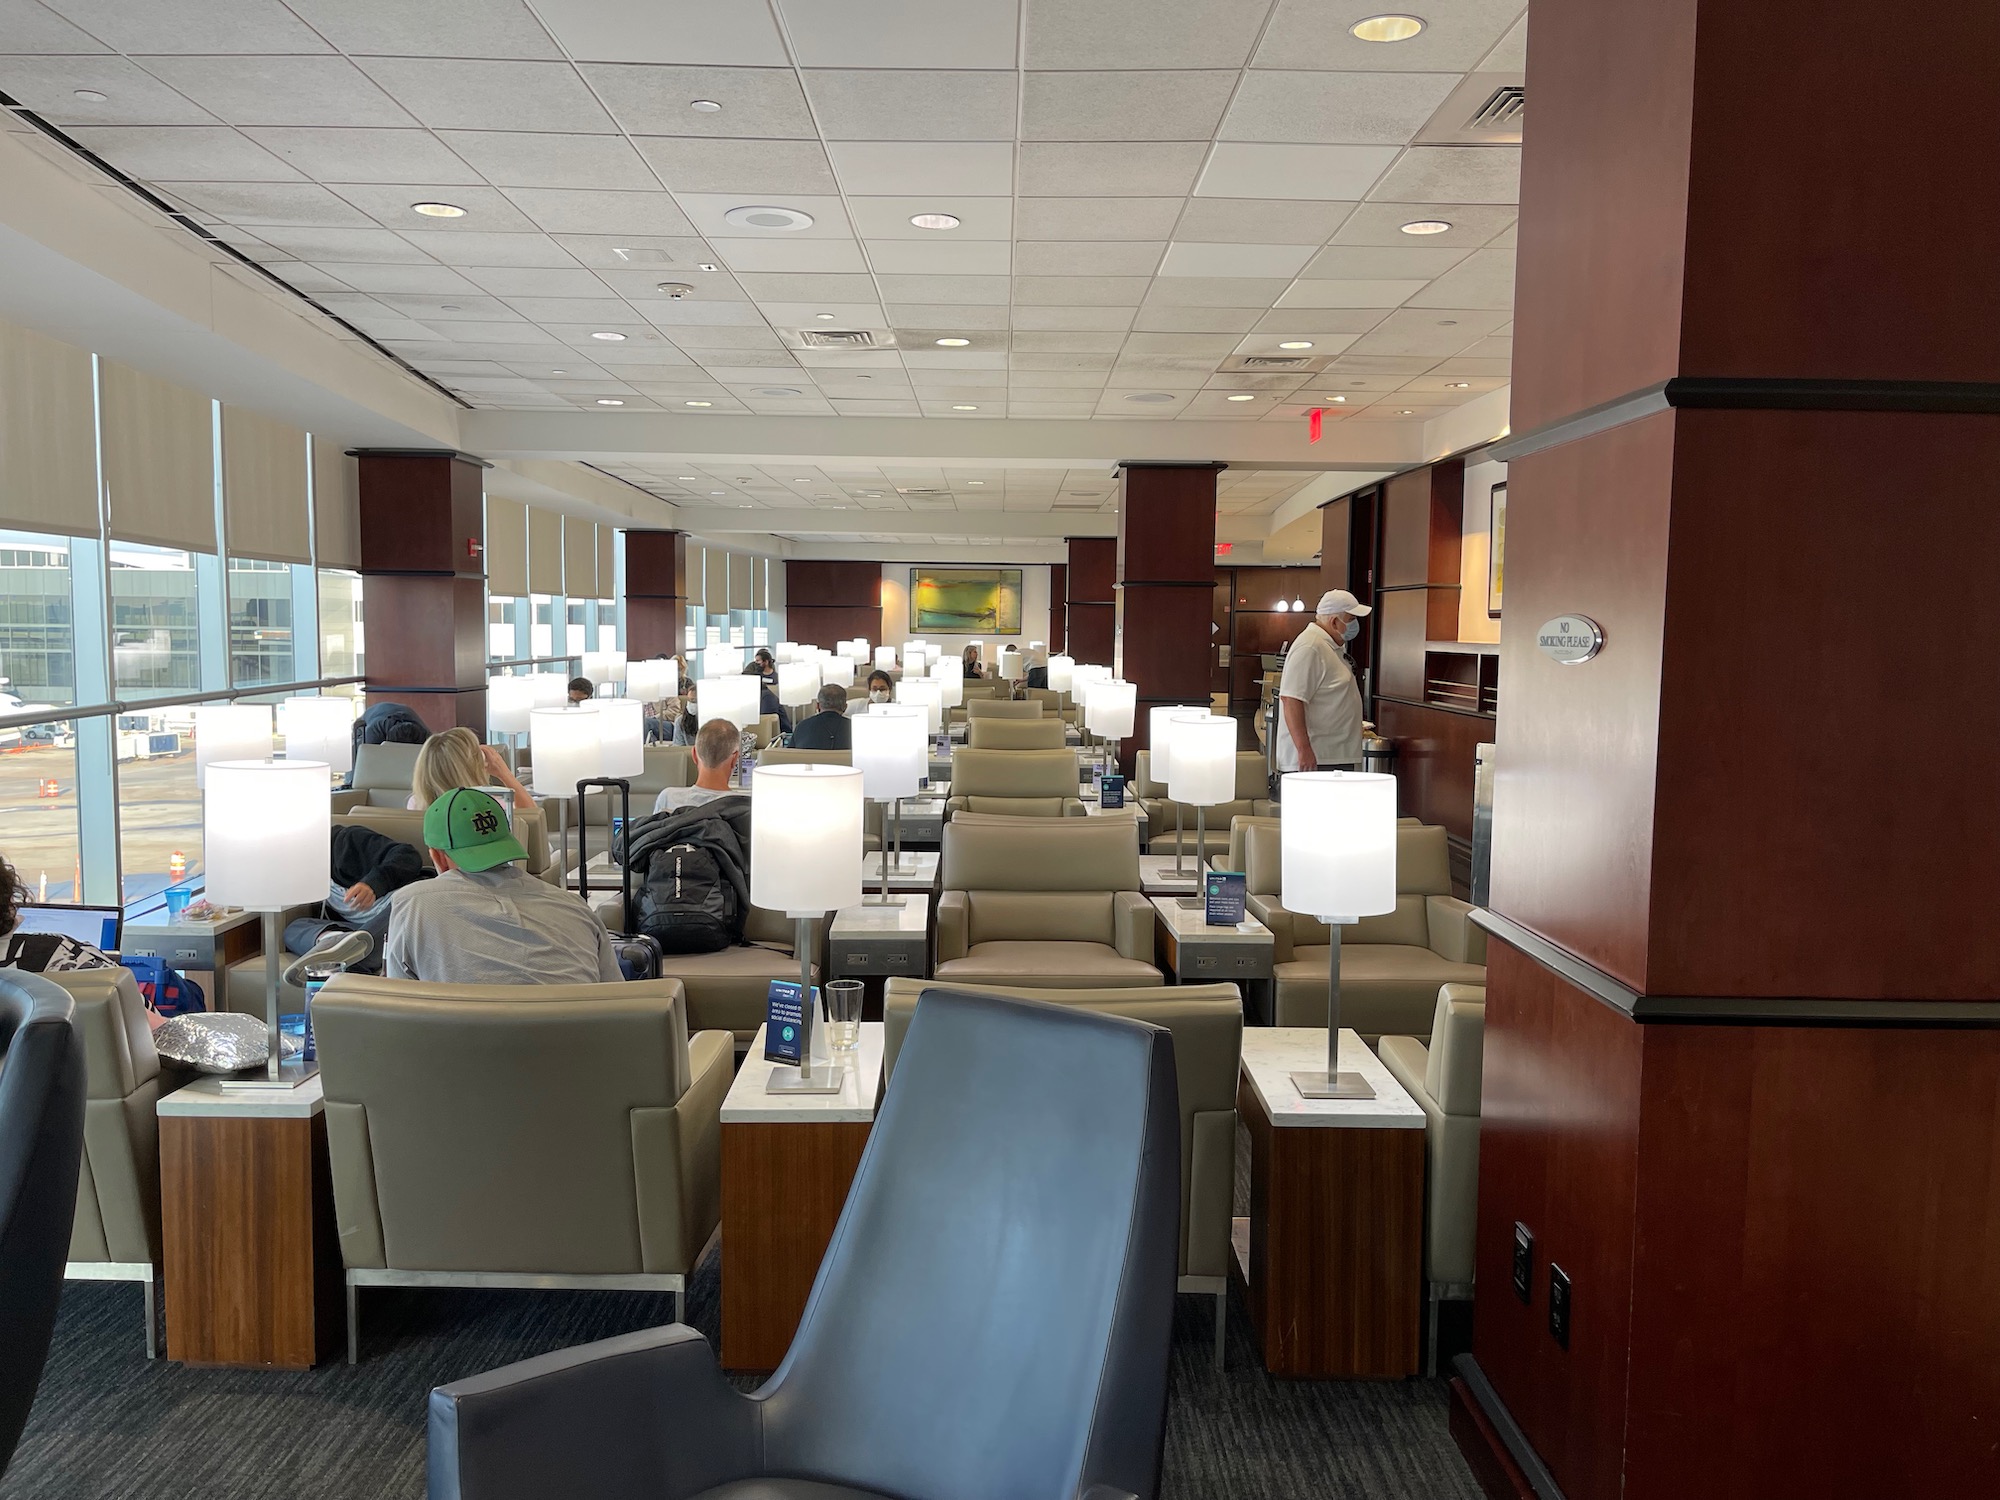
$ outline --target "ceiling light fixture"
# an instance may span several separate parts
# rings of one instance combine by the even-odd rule
[[[738,228],[787,232],[808,229],[814,222],[812,215],[799,210],[780,206],[762,205],[746,205],[729,210],[723,216],[725,223]]]
[[[713,492],[708,492],[710,496],[717,497],[723,496],[726,492],[718,491],[711,491]]]
[[[961,218],[948,213],[929,212],[913,215],[909,222],[915,227],[927,230],[948,230],[960,227]]]
[[[443,219],[455,219],[465,217],[467,212],[463,207],[441,202],[419,202],[411,205],[413,211],[421,216]]]
[[[439,303],[439,311],[455,312],[462,310],[461,306],[457,304],[451,304]]]
[[[969,480],[966,484],[973,486],[983,486],[985,482],[976,480]]]
[[[550,371],[550,375],[560,376],[567,375],[567,370],[558,368]]]
[[[759,396],[772,397],[796,397],[802,395],[802,391],[796,388],[760,388],[754,392]]]
[[[1166,403],[1174,401],[1176,397],[1170,393],[1162,392],[1140,392],[1126,395],[1123,399],[1129,402],[1152,404]]]
[[[677,476],[678,481],[687,483],[698,482],[697,476]]]
[[[1470,382],[1464,381],[1450,383],[1448,388],[1455,389],[1470,389]]]
[[[1349,398],[1339,395],[1334,395],[1325,399],[1333,404],[1345,404]]]
[[[976,405],[968,404],[955,404],[950,408],[955,411],[975,411],[979,409]]]
[[[612,398],[597,398],[595,404],[607,407],[621,407],[625,404],[622,399]]]
[[[1282,341],[1278,346],[1281,350],[1302,350],[1314,348],[1313,341],[1301,340]]]
[[[612,253],[622,261],[630,263],[665,263],[671,260],[669,253],[657,247],[613,247]]]
[[[1398,414],[1406,416],[1415,414],[1412,409],[1401,409]]]
[[[1446,232],[1453,227],[1450,222],[1439,220],[1418,220],[1401,225],[1401,233],[1417,236],[1427,236]]]
[[[1255,400],[1255,396],[1251,394],[1231,394],[1225,398],[1230,402],[1246,402]]]
[[[595,331],[589,336],[595,340],[609,342],[621,342],[626,341],[628,335],[613,331]]]
[[[695,289],[691,284],[676,282],[664,282],[656,284],[656,290],[672,300],[683,300],[693,295]]]
[[[92,89],[82,88],[73,91],[74,97],[85,102],[96,103],[107,102],[108,94]]]
[[[698,263],[698,270],[705,272],[715,272],[720,269],[718,264],[714,263]]]
[[[715,113],[720,111],[722,106],[719,102],[707,99],[698,99],[691,102],[690,108],[696,112],[707,113]]]
[[[969,346],[971,340],[961,337],[948,337],[935,340],[936,345],[940,347],[948,347],[952,348]]]
[[[1423,31],[1425,23],[1419,17],[1403,14],[1385,14],[1366,18],[1355,23],[1350,29],[1351,34],[1361,41],[1374,43],[1391,43],[1410,39]]]
[[[712,402],[704,400],[689,400],[684,402],[685,406],[693,408],[707,408],[713,406]]]
[[[825,321],[835,321],[836,315],[829,312],[822,312],[814,315],[816,320]]]

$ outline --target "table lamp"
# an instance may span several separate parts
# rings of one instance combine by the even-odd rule
[[[272,709],[266,704],[215,703],[198,705],[192,710],[197,787],[206,789],[208,766],[219,761],[260,761],[270,759],[274,751]]]
[[[858,637],[843,643],[847,656],[857,667],[870,659],[869,641]]]
[[[529,713],[535,705],[536,685],[531,676],[497,675],[488,678],[487,726],[492,734],[509,737],[527,733]]]
[[[821,683],[817,666],[809,661],[790,660],[778,663],[776,694],[781,705],[795,710],[811,705],[817,696]],[[792,717],[795,726],[800,716],[795,712]]]
[[[349,696],[330,695],[289,697],[278,706],[279,729],[284,738],[286,760],[313,760],[327,762],[332,775],[343,776],[352,769],[354,702]]]
[[[1302,1097],[1314,1099],[1361,1099],[1374,1097],[1374,1091],[1360,1074],[1339,1070],[1341,928],[1365,916],[1390,913],[1396,908],[1396,782],[1393,775],[1326,771],[1291,773],[1284,778],[1280,803],[1281,875],[1280,902],[1290,910],[1319,916],[1327,925],[1329,937],[1328,1061],[1324,1072],[1295,1071],[1291,1078]]]
[[[528,679],[533,685],[532,708],[554,708],[566,706],[568,677],[561,672],[536,672]]]
[[[560,858],[559,870],[566,880],[568,869],[568,799],[578,796],[577,783],[603,776],[603,733],[599,718],[600,706],[594,701],[573,707],[537,708],[530,712],[530,738],[532,791],[537,797],[556,798],[559,818]]]
[[[1170,797],[1197,807],[1197,878],[1206,865],[1205,808],[1235,800],[1237,730],[1235,718],[1187,714],[1174,717],[1169,789]]]
[[[702,680],[741,675],[744,667],[744,654],[741,648],[733,645],[713,644],[702,652],[701,671]]]
[[[735,647],[740,651],[747,646],[745,627],[733,625],[727,629],[725,639],[726,643]]]
[[[751,904],[783,913],[797,921],[795,948],[799,960],[802,1005],[815,1006],[812,978],[813,923],[827,912],[853,905],[861,899],[864,838],[864,772],[857,767],[799,764],[757,767],[751,777]],[[811,1028],[811,1048],[802,1057],[798,1083],[773,1081],[772,1088],[832,1093],[840,1088],[840,1069],[820,1063],[829,1056],[824,1039],[824,1011],[819,1012]]]
[[[1023,655],[1019,649],[1009,646],[1001,650],[999,660],[999,674],[1002,679],[1013,682],[1022,680],[1025,676],[1025,667]]]
[[[590,680],[600,692],[611,679],[610,674],[609,653],[601,651],[585,651],[581,657],[581,675]]]
[[[962,706],[964,690],[964,670],[962,658],[955,656],[941,656],[931,663],[930,676],[941,688],[943,705],[947,710]]]
[[[789,641],[780,641],[773,646],[774,660],[781,665],[799,658],[800,648],[797,643]]]
[[[607,778],[627,779],[644,774],[645,704],[637,697],[606,699],[596,705],[600,728],[601,764],[598,775]]]
[[[926,719],[927,733],[933,737],[942,738],[944,734],[944,709],[942,684],[932,679],[905,674],[897,683],[895,691],[895,702],[923,709]]]
[[[326,901],[331,885],[331,772],[325,762],[263,759],[210,762],[204,792],[205,895],[216,906],[235,906],[262,914],[266,1013],[270,1053],[264,1077],[231,1081],[235,1087],[292,1088],[317,1071],[315,1064],[281,1062],[279,1016],[283,940],[282,913],[290,907]]]
[[[723,632],[720,626],[709,625],[704,628],[704,646],[711,646],[723,644]]]
[[[900,799],[916,794],[928,769],[927,712],[913,705],[871,705],[869,713],[852,716],[851,761],[862,772],[865,798],[889,805],[894,822],[894,867],[901,869],[900,828]],[[901,905],[889,895],[891,856],[887,848],[883,852],[883,886],[877,905]]]
[[[1136,713],[1136,684],[1118,679],[1104,679],[1090,682],[1086,687],[1085,722],[1089,730],[1110,742],[1109,765],[1117,765],[1118,742],[1133,732]]]
[[[1207,717],[1210,711],[1197,705],[1153,706],[1148,712],[1151,780],[1162,785],[1170,785],[1175,719],[1181,717]],[[1170,789],[1169,800],[1174,800],[1176,816],[1175,876],[1183,875],[1183,804],[1173,798]]]
[[[752,627],[750,644],[753,649],[759,647],[767,647],[771,645],[768,627]]]
[[[1049,657],[1047,665],[1047,685],[1049,689],[1060,694],[1069,694],[1072,689],[1072,675],[1075,664],[1074,659],[1066,654],[1059,653]]]
[[[728,720],[741,730],[756,731],[761,721],[761,680],[739,672],[723,677],[705,677],[696,683],[697,725],[703,725],[716,718]]]
[[[895,670],[897,666],[897,653],[895,647],[884,645],[876,648],[873,655],[873,663],[875,668],[886,672]]]
[[[818,657],[815,664],[821,686],[836,685],[851,690],[855,677],[855,665],[851,658],[843,654],[832,654]]]

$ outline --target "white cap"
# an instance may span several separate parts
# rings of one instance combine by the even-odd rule
[[[1353,594],[1345,590],[1327,590],[1320,598],[1315,608],[1316,617],[1334,614],[1344,614],[1356,616],[1366,616],[1372,612],[1372,607],[1360,603]]]

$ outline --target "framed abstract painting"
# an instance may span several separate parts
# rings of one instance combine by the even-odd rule
[[[910,627],[913,631],[960,635],[1019,635],[1022,628],[1023,569],[960,569],[912,567],[909,588]]]

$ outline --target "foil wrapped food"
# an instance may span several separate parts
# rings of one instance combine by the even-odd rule
[[[222,1012],[182,1015],[168,1020],[153,1033],[154,1046],[159,1055],[209,1074],[226,1074],[266,1064],[270,1055],[266,1021],[252,1015]],[[301,1049],[293,1038],[281,1037],[281,1057],[291,1057]]]

